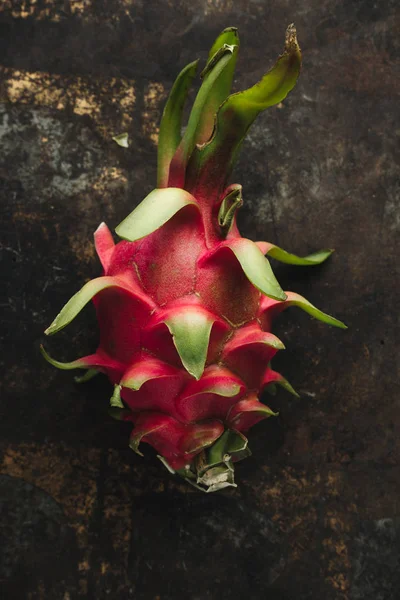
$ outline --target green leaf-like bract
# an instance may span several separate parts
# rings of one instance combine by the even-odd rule
[[[57,368],[61,370],[86,369],[88,368],[88,364],[85,358],[80,358],[73,361],[67,362],[62,362],[52,358],[46,351],[42,345],[40,345],[40,351],[42,355],[48,363]]]
[[[180,187],[184,187],[185,181],[186,167],[197,142],[198,136],[198,129],[201,122],[203,111],[206,106],[209,95],[213,87],[218,80],[222,72],[232,59],[238,47],[225,44],[219,51],[218,59],[210,70],[206,75],[196,97],[189,119],[188,124],[181,142],[178,147],[170,166],[170,176],[169,185]]]
[[[220,106],[228,96],[231,90],[232,83],[238,55],[238,51],[235,51],[229,62],[224,68],[213,86],[210,90],[200,117],[197,133],[196,144],[202,144],[208,141],[213,131],[217,112]],[[222,31],[215,41],[209,53],[207,64],[201,75],[203,78],[211,70],[218,60],[219,53],[226,45],[239,47],[239,38],[237,28],[230,27]]]
[[[45,331],[45,335],[52,335],[64,328],[71,322],[96,294],[105,289],[112,287],[121,287],[115,277],[100,277],[90,281],[78,292],[70,299],[57,316],[49,327]]]
[[[42,355],[49,364],[61,370],[86,369],[88,370],[83,375],[74,377],[75,383],[84,383],[90,380],[101,372],[101,367],[104,367],[104,360],[100,355],[96,354],[91,355],[80,358],[73,361],[65,362],[59,361],[51,357],[41,344],[40,346],[40,351]],[[99,366],[97,368],[87,368],[91,365]]]
[[[287,307],[292,306],[296,306],[300,308],[315,318],[327,324],[343,329],[347,329],[347,326],[341,321],[323,312],[316,307],[303,297],[301,295],[291,292],[287,292],[287,300],[285,304]]]
[[[180,188],[168,187],[154,190],[118,225],[115,231],[122,238],[129,241],[136,241],[152,233],[167,222],[179,211],[183,208],[190,205],[197,207],[197,203],[194,197],[186,191]]]
[[[197,70],[198,60],[186,66],[180,73],[174,83],[164,109],[160,126],[158,146],[158,159],[157,188],[163,188],[168,187],[170,163],[181,140],[182,113],[189,89]]]
[[[248,447],[248,440],[244,435],[236,431],[228,429],[224,433],[213,445],[207,452],[207,461],[203,468],[209,468],[227,461],[230,457],[234,457],[236,461],[252,454]]]
[[[286,296],[275,277],[269,262],[258,248],[255,243],[250,240],[243,238],[238,238],[229,242],[229,247],[235,255],[239,262],[246,276],[252,284],[264,294],[277,300],[285,300]]]
[[[169,330],[173,337],[173,341],[180,357],[183,365],[187,371],[197,379],[199,379],[203,373],[205,365],[209,343],[211,330],[215,319],[214,320],[210,314],[195,307],[190,306],[179,310],[173,315],[168,316],[165,322]]]
[[[75,376],[74,379],[75,382],[80,384],[81,383],[85,383],[89,381],[101,372],[96,369],[88,369],[86,373],[85,373],[81,376]]]
[[[300,398],[300,396],[286,378],[282,377],[283,378],[277,379],[275,383],[283,388],[291,394],[298,398]]]
[[[145,455],[139,450],[139,446],[142,438],[163,428],[163,425],[156,425],[152,427],[147,427],[143,429],[139,429],[135,428],[132,433],[130,439],[129,445],[132,450],[137,454],[142,457]]]
[[[176,370],[172,367],[159,360],[152,357],[146,357],[133,363],[124,374],[120,383],[122,386],[132,390],[137,391],[148,381],[160,378],[171,377],[176,373]]]
[[[230,231],[234,222],[237,210],[243,205],[242,192],[242,186],[238,184],[231,185],[227,194],[223,199],[218,212],[218,225],[220,226],[222,235],[226,237]]]
[[[319,265],[329,258],[334,251],[333,249],[323,249],[304,257],[301,257],[294,254],[290,253],[275,245],[267,242],[257,242],[257,245],[264,254],[282,263],[300,266],[310,266]]]
[[[249,128],[259,113],[272,106],[282,102],[295,85],[301,68],[301,55],[297,40],[295,27],[292,25],[287,28],[284,52],[278,59],[273,68],[257,83],[247,90],[233,94],[227,98],[218,111],[215,130],[211,140],[202,147],[197,149],[193,157],[191,168],[195,173],[191,176],[197,181],[192,183],[191,189],[196,196],[196,188],[206,189],[223,185],[232,167],[241,144]],[[219,172],[221,181],[214,181]]]
[[[109,407],[108,412],[109,416],[119,421],[123,421],[127,418],[132,414],[130,410],[129,409],[114,407]]]
[[[125,408],[123,403],[121,399],[121,385],[117,384],[114,386],[114,390],[112,395],[110,399],[110,407],[123,409]]]

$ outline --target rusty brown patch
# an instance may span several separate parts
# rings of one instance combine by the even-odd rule
[[[61,506],[69,521],[70,526],[75,529],[77,542],[81,552],[81,566],[80,570],[86,573],[89,569],[91,552],[93,548],[89,542],[89,523],[96,505],[97,491],[97,477],[100,464],[100,451],[95,449],[82,449],[76,451],[52,444],[48,444],[41,446],[33,444],[22,444],[17,446],[11,445],[6,448],[4,452],[0,472],[10,476],[20,478],[45,491]],[[81,592],[87,591],[87,578],[81,578],[80,583]]]
[[[145,93],[144,102],[145,100],[145,109],[142,114],[143,122],[142,130],[144,135],[150,139],[152,143],[156,146],[158,142],[159,129],[158,125],[161,117],[161,106],[163,105],[166,98],[166,94],[164,86],[160,83],[156,82],[150,82]]]
[[[38,71],[34,72],[5,68],[1,68],[0,72],[4,82],[3,90],[0,99],[12,103],[20,103],[32,106],[43,106],[57,110],[64,111],[68,109],[77,115],[91,117],[96,124],[100,133],[109,140],[113,135],[129,128],[132,123],[136,98],[135,87],[135,82],[131,80],[112,77],[108,78],[101,78],[62,75]],[[115,106],[111,117],[108,109],[110,102]]]
[[[69,242],[72,249],[73,253],[79,260],[83,267],[92,264],[94,260],[96,255],[93,242],[85,239],[79,234],[72,233],[69,237]]]
[[[92,12],[93,6],[93,0],[64,0],[62,4],[62,12],[59,7],[53,0],[3,0],[0,6],[0,12],[9,12],[12,17],[21,19],[34,18],[37,20],[42,20],[44,19],[59,22],[64,15],[84,17]]]

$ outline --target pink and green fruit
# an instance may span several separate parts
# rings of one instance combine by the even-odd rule
[[[288,26],[284,51],[270,71],[254,87],[229,95],[239,46],[238,31],[232,27],[223,31],[212,46],[207,63],[201,74],[202,82],[182,136],[182,117],[186,96],[197,70],[197,61],[188,65],[177,77],[164,110],[159,133],[157,186],[115,230],[121,240],[117,244],[103,222],[94,233],[95,246],[103,268],[103,275],[92,280],[70,299],[46,331],[49,336],[66,327],[91,300],[95,304],[101,340],[96,352],[68,363],[57,362],[42,348],[43,355],[53,365],[62,369],[88,369],[82,380],[103,372],[114,385],[110,409],[111,416],[133,423],[130,447],[137,452],[141,443],[152,445],[167,468],[201,489],[211,492],[234,484],[234,463],[251,454],[245,435],[253,425],[276,414],[262,401],[263,390],[277,384],[296,395],[288,381],[271,367],[272,357],[285,346],[271,331],[273,319],[287,307],[296,306],[328,324],[344,328],[344,324],[319,310],[299,294],[282,291],[266,256],[294,265],[318,265],[329,257],[332,250],[322,250],[305,257],[295,256],[270,243],[253,241],[240,236],[235,216],[242,203],[242,185],[229,183],[229,176],[247,130],[261,111],[282,101],[296,84],[301,65],[301,55],[294,26]]]

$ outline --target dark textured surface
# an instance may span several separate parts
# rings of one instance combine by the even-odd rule
[[[2,277],[2,378],[1,383],[0,578],[7,598],[59,600],[92,599],[194,600],[255,598],[273,600],[397,600],[399,592],[399,329],[397,252],[400,226],[398,150],[399,28],[395,2],[312,0],[300,3],[235,0],[183,1],[3,1],[0,5],[0,66],[2,71],[0,117],[0,165]],[[236,78],[241,88],[251,84],[263,73],[282,48],[285,26],[295,21],[305,60],[298,87],[283,104],[261,116],[246,142],[234,178],[243,184],[245,203],[240,219],[243,235],[268,240],[300,254],[326,246],[338,249],[328,264],[310,270],[278,266],[276,272],[284,287],[302,293],[319,307],[349,323],[348,332],[331,329],[293,310],[281,317],[276,330],[288,348],[274,363],[303,395],[297,402],[280,392],[272,405],[280,411],[279,419],[258,425],[249,438],[255,456],[237,467],[238,489],[211,496],[201,495],[167,474],[149,449],[142,460],[127,448],[129,429],[107,418],[108,385],[99,379],[78,387],[70,376],[49,367],[37,353],[43,330],[74,291],[100,271],[93,252],[92,233],[102,219],[112,228],[155,186],[157,125],[161,108],[177,70],[195,57],[203,58],[220,28],[238,25],[243,43]],[[51,341],[52,354],[68,360],[93,348],[96,341],[93,314],[88,309],[66,333]],[[128,130],[130,149],[118,148],[110,136]]]

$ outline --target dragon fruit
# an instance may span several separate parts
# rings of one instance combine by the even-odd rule
[[[266,255],[284,263],[299,265],[316,265],[328,258],[332,250],[322,250],[306,257],[295,256],[270,243],[252,241],[240,236],[235,215],[242,204],[242,187],[227,181],[247,130],[261,111],[282,101],[295,85],[301,67],[301,56],[295,29],[292,24],[287,30],[284,51],[270,71],[255,85],[247,90],[229,95],[239,46],[236,28],[225,29],[215,41],[201,75],[202,81],[183,135],[181,125],[186,96],[197,69],[197,60],[182,70],[172,88],[164,110],[159,133],[157,186],[115,230],[121,240],[116,245],[107,226],[103,222],[94,234],[95,246],[104,271],[102,276],[89,282],[66,304],[45,333],[50,336],[68,325],[89,301],[93,300],[100,328],[100,342],[96,353],[65,363],[55,361],[42,347],[42,353],[51,364],[62,369],[88,369],[82,380],[87,380],[97,373],[105,373],[114,386],[109,409],[113,417],[133,423],[130,445],[138,454],[141,441],[151,445],[167,468],[204,491],[214,491],[234,484],[234,463],[251,454],[245,434],[253,425],[276,414],[263,401],[261,395],[264,389],[277,384],[296,394],[288,381],[271,367],[271,359],[285,346],[271,331],[273,318],[288,307],[297,306],[328,324],[344,328],[344,324],[319,310],[298,294],[282,290],[273,273]]]

